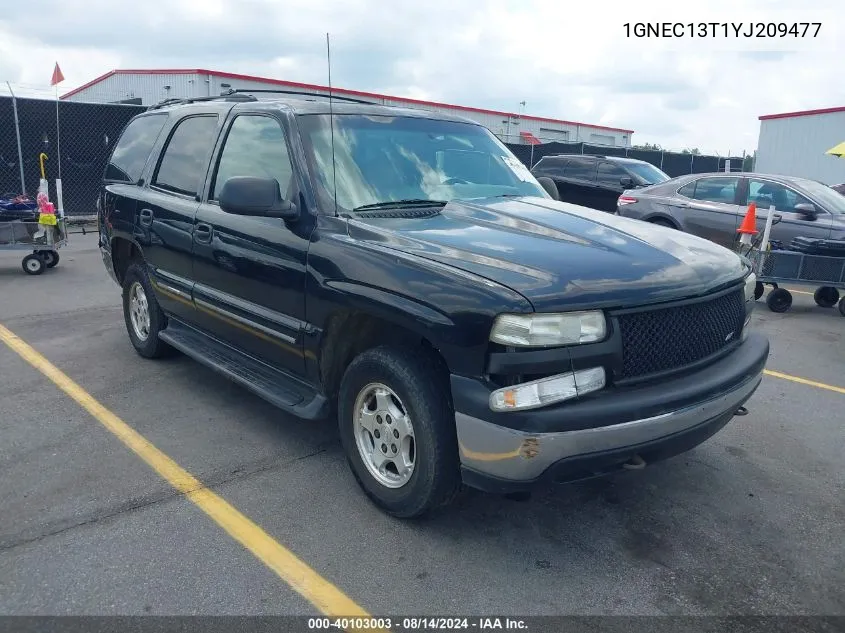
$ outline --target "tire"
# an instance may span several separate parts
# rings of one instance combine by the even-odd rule
[[[771,311],[778,313],[784,313],[790,309],[792,302],[792,295],[788,290],[780,288],[776,288],[769,293],[766,300],[767,305]]]
[[[845,316],[845,297],[844,297],[839,301],[838,305],[838,309],[840,313],[844,318]]]
[[[341,440],[352,472],[361,488],[374,504],[389,514],[401,518],[421,517],[451,502],[461,488],[460,464],[454,415],[450,401],[448,380],[437,367],[432,357],[417,350],[395,347],[382,346],[363,352],[352,361],[342,378],[338,399],[338,420]],[[377,442],[392,436],[391,444],[383,443],[382,452],[390,458],[380,476],[368,454],[379,455]],[[356,413],[365,407],[371,410],[367,420],[373,431],[364,429]],[[402,477],[397,461],[401,461],[406,475]]]
[[[47,268],[53,268],[58,265],[60,258],[58,252],[54,250],[50,250],[46,251],[40,251],[39,254],[42,258]]]
[[[131,343],[139,355],[146,358],[159,358],[171,355],[175,350],[158,338],[158,333],[166,327],[167,319],[158,304],[143,263],[135,262],[129,266],[124,277],[123,286],[123,307],[125,322]],[[144,305],[146,305],[146,319],[144,313]],[[133,312],[136,308],[138,312],[133,316]]]
[[[838,290],[834,287],[818,287],[814,293],[814,301],[819,307],[830,308],[835,307],[840,297]]]
[[[674,229],[676,228],[670,221],[660,218],[655,218],[648,220],[648,222],[655,225],[662,226],[668,228]]]
[[[46,266],[42,258],[39,255],[32,253],[23,258],[22,263],[22,267],[25,272],[30,275],[39,275],[43,273],[46,268]]]
[[[758,281],[755,285],[754,296],[755,301],[760,299],[765,291],[764,284]]]

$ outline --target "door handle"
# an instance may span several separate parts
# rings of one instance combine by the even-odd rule
[[[139,221],[142,226],[149,227],[152,225],[154,216],[152,209],[145,208],[140,211]]]
[[[195,240],[200,243],[210,243],[212,238],[212,227],[209,225],[204,223],[200,223],[195,226],[194,232]]]

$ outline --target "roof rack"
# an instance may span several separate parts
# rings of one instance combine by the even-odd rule
[[[186,98],[172,98],[164,100],[148,107],[148,111],[158,109],[172,105],[181,104],[186,104],[198,102],[204,102],[217,100],[238,101],[257,101],[256,97],[246,94],[236,94],[232,91],[216,96],[209,96]]]
[[[349,97],[324,94],[317,94],[310,92],[290,90],[264,89],[231,89],[219,95],[185,98],[174,98],[166,99],[148,107],[148,111],[158,109],[172,105],[219,100],[253,102],[259,100],[251,93],[285,94],[327,98],[366,105],[382,105],[374,102]]]
[[[589,157],[593,158],[604,159],[609,158],[605,155],[593,154],[564,153],[557,154],[549,154],[545,156],[552,157]]]
[[[223,95],[258,93],[279,94],[301,95],[302,96],[330,98],[333,100],[340,100],[355,103],[369,105],[382,105],[369,101],[331,94],[318,94],[311,92],[292,90],[266,89],[231,89]]]

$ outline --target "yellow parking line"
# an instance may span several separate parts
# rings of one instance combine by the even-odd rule
[[[786,288],[790,293],[794,293],[812,296],[814,296],[814,293],[790,288]]]
[[[260,527],[219,496],[207,488],[197,479],[104,406],[33,348],[0,323],[0,340],[50,380],[62,391],[76,402],[145,462],[174,488],[183,494],[231,536],[274,572],[293,589],[324,614],[330,616],[368,616],[367,612],[339,589],[271,537]]]
[[[845,388],[836,386],[799,377],[772,370],[765,369],[763,373],[769,376],[775,377],[794,382],[822,389],[833,391],[838,393],[845,394]]]

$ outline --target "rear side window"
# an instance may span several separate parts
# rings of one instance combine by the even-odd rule
[[[543,158],[535,168],[535,172],[541,175],[554,176],[563,176],[567,160],[559,158]]]
[[[217,115],[199,115],[185,118],[177,124],[163,152],[161,160],[152,182],[154,186],[180,194],[194,195],[198,193],[206,171],[209,154],[216,139]]]
[[[113,151],[105,171],[104,178],[109,181],[137,183],[140,179],[147,160],[156,141],[167,119],[167,114],[141,116],[130,121],[120,137]]]
[[[597,165],[596,161],[592,160],[572,159],[565,171],[565,177],[591,182],[596,181],[596,173]]]
[[[739,178],[725,177],[712,177],[710,178],[702,178],[686,185],[679,190],[680,194],[688,198],[703,201],[714,202],[728,204],[735,204],[735,200],[737,189],[739,182]]]
[[[694,200],[695,192],[696,181],[695,180],[683,186],[683,187],[678,190],[678,193],[683,196]]]

